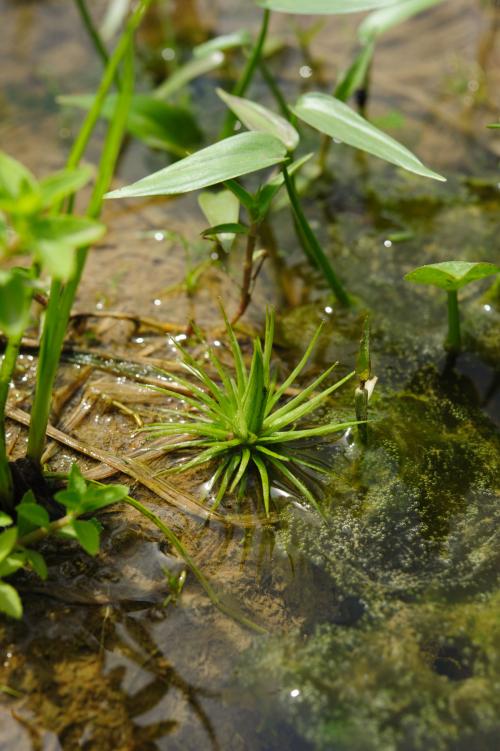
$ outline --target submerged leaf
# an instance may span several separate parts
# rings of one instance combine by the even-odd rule
[[[447,291],[455,291],[467,285],[471,282],[477,280],[500,273],[500,266],[491,263],[481,262],[476,263],[460,261],[449,261],[440,263],[425,265],[420,267],[405,275],[405,280],[420,284],[436,286]]]
[[[400,143],[371,124],[347,105],[331,96],[319,93],[309,93],[301,96],[293,110],[298,117],[312,127],[332,137],[340,140],[354,147],[367,152],[416,174],[445,182],[445,178],[429,169],[410,151]]]
[[[243,133],[226,139],[199,151],[130,185],[107,194],[105,198],[121,198],[157,195],[167,195],[184,193],[217,184],[236,177],[269,167],[284,161],[286,157],[286,149],[280,140],[270,135],[262,133]]]

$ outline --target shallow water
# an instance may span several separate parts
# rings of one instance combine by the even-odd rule
[[[278,306],[277,358],[292,363],[321,319],[328,320],[308,375],[338,359],[342,373],[353,367],[365,313],[372,312],[374,370],[379,378],[372,405],[369,448],[361,452],[351,435],[320,448],[333,473],[325,489],[326,522],[292,503],[277,530],[207,523],[166,504],[137,484],[131,490],[176,531],[207,576],[235,609],[269,630],[259,637],[216,609],[190,574],[178,604],[163,605],[168,589],[163,568],[177,572],[183,565],[159,534],[130,510],[106,513],[103,551],[95,561],[79,551],[46,546],[51,575],[46,586],[28,577],[20,581],[27,610],[22,624],[0,621],[1,651],[0,749],[137,749],[334,750],[493,749],[498,736],[500,631],[498,535],[500,303],[484,296],[488,283],[472,285],[462,293],[466,353],[451,364],[443,353],[445,302],[439,292],[407,285],[401,277],[414,266],[451,258],[499,262],[498,136],[483,127],[498,116],[498,45],[489,52],[491,15],[480,4],[453,0],[389,35],[377,53],[369,113],[450,181],[433,185],[335,145],[329,163],[330,176],[312,181],[305,206],[342,278],[361,302],[354,312],[339,311],[318,275],[308,267],[294,237],[287,210],[277,213],[267,243],[276,245],[279,260],[264,267],[246,323],[260,331],[266,301]],[[235,253],[228,268],[212,266],[191,299],[182,287],[187,261],[179,235],[193,243],[191,263],[207,258],[198,235],[204,225],[194,197],[105,207],[110,230],[104,244],[91,255],[78,300],[79,312],[117,310],[184,325],[190,315],[210,331],[219,321],[215,300],[221,293],[228,307],[237,305],[240,256]],[[28,2],[0,0],[0,145],[41,175],[61,165],[80,117],[55,105],[55,95],[93,90],[101,71],[70,3],[59,0]],[[119,454],[141,443],[130,416],[113,408],[111,397],[151,417],[155,406],[144,394],[111,373],[93,372],[84,390],[88,413],[73,429],[67,421],[81,403],[81,391],[65,406],[59,425],[83,440]],[[312,46],[313,60],[289,47],[270,61],[288,95],[317,84],[299,74],[306,64],[328,83],[352,48],[352,20],[342,18],[325,25]],[[165,337],[122,320],[93,319],[71,332],[76,345],[127,358],[173,359]],[[249,2],[172,3],[173,24],[183,44],[254,23]],[[130,143],[121,160],[119,180],[127,182],[167,163],[165,156]],[[156,73],[165,12],[141,32],[142,86]],[[207,85],[195,83],[191,100],[209,139],[221,113]],[[28,406],[34,355],[25,353],[15,392],[20,406]],[[321,414],[352,417],[352,392],[347,388]],[[293,42],[293,21],[279,16],[272,30]],[[63,448],[53,458],[53,467],[66,468],[76,455]],[[82,365],[65,364],[60,387],[80,375]],[[204,473],[178,487],[196,493]],[[485,77],[477,66],[478,54],[487,67]],[[215,75],[226,84],[230,70]]]

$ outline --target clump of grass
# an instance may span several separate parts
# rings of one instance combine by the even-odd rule
[[[244,494],[251,470],[257,473],[265,511],[269,515],[271,474],[277,472],[287,483],[318,510],[319,506],[311,491],[300,477],[301,469],[307,467],[324,473],[325,467],[300,455],[297,442],[328,435],[345,430],[358,422],[334,423],[311,427],[296,426],[300,421],[312,413],[336,390],[352,377],[352,372],[324,390],[316,391],[336,367],[336,362],[296,395],[286,400],[287,391],[303,371],[321,331],[320,325],[299,362],[286,379],[279,385],[271,364],[274,329],[274,312],[267,311],[264,344],[257,337],[253,343],[253,352],[250,367],[246,366],[242,352],[232,327],[224,314],[229,343],[234,363],[234,373],[225,366],[212,348],[208,349],[208,361],[218,374],[217,381],[212,378],[205,364],[196,360],[179,343],[174,342],[181,356],[184,367],[200,384],[173,375],[174,380],[189,389],[191,396],[183,397],[191,409],[182,414],[182,420],[155,423],[144,428],[153,434],[189,436],[174,448],[195,451],[197,455],[166,472],[184,471],[216,461],[216,469],[210,481],[210,488],[218,487],[214,507],[219,505],[226,493],[238,490],[240,497]],[[177,394],[166,388],[160,388],[166,395],[178,398]]]

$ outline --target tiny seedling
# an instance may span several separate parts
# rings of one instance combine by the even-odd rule
[[[445,345],[450,352],[459,352],[461,347],[460,319],[458,301],[458,291],[472,282],[481,279],[500,273],[500,266],[483,262],[475,263],[460,261],[450,261],[422,266],[405,275],[405,280],[420,284],[435,286],[446,291],[448,300],[448,334]]]
[[[300,477],[300,469],[306,467],[322,472],[325,468],[303,456],[298,448],[305,439],[321,437],[345,430],[358,422],[332,423],[310,427],[296,427],[297,422],[310,415],[335,391],[352,377],[351,373],[322,391],[316,391],[336,367],[336,362],[295,396],[286,401],[287,391],[301,374],[319,337],[322,327],[318,328],[299,363],[280,386],[272,369],[271,360],[274,331],[274,313],[267,312],[264,345],[257,337],[254,341],[251,364],[248,370],[233,329],[225,317],[226,327],[234,365],[234,374],[225,366],[212,348],[208,348],[208,359],[218,375],[218,383],[212,378],[206,365],[196,360],[178,343],[174,342],[181,356],[184,367],[201,385],[167,373],[178,383],[186,387],[192,395],[184,398],[190,409],[182,414],[182,420],[175,420],[179,413],[174,412],[174,421],[154,423],[143,429],[156,436],[167,435],[188,436],[175,445],[175,450],[196,450],[197,456],[166,472],[186,471],[211,462],[216,462],[216,469],[209,483],[210,487],[218,486],[215,502],[215,509],[228,491],[244,493],[251,468],[256,471],[259,478],[265,512],[269,515],[270,497],[270,472],[275,471],[297,492],[319,510],[318,504],[311,491]],[[166,388],[159,388],[166,395],[178,398],[178,394]]]
[[[0,612],[17,619],[22,617],[22,603],[16,588],[3,580],[23,567],[33,570],[42,580],[47,578],[47,567],[43,555],[32,547],[50,535],[76,539],[89,555],[95,556],[99,552],[101,525],[95,518],[81,520],[81,516],[94,513],[110,505],[123,500],[128,496],[128,487],[120,485],[99,485],[85,480],[75,463],[69,472],[67,488],[55,493],[55,498],[66,511],[62,517],[52,521],[46,509],[36,501],[32,491],[28,491],[15,509],[13,516],[0,511],[0,528],[4,528],[0,535]],[[14,524],[14,515],[18,518]]]
[[[360,342],[360,346],[356,363],[356,374],[358,378],[358,384],[355,390],[355,407],[356,417],[359,422],[358,429],[358,435],[361,442],[366,445],[368,442],[368,404],[376,385],[378,378],[372,374],[371,353],[370,326],[370,318],[367,316],[364,323],[363,334]]]

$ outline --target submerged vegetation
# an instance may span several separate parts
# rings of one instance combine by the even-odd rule
[[[0,609],[0,639],[20,647],[17,664],[0,675],[0,691],[17,711],[26,703],[43,726],[65,734],[64,748],[155,748],[185,724],[195,733],[175,739],[178,748],[307,749],[357,751],[487,751],[498,730],[498,485],[499,291],[497,247],[498,174],[488,177],[496,131],[486,73],[498,24],[498,8],[483,7],[494,19],[480,46],[463,118],[428,105],[421,77],[412,129],[410,109],[381,116],[371,103],[391,77],[377,79],[378,52],[385,37],[401,25],[403,42],[422,13],[446,12],[447,0],[255,0],[244,7],[253,29],[205,30],[196,0],[112,0],[92,5],[76,0],[72,5],[102,70],[95,91],[83,95],[72,78],[64,95],[51,84],[69,151],[65,165],[45,176],[11,140],[0,153]],[[88,658],[104,707],[111,692],[123,715],[103,719],[62,717],[75,688],[57,684],[67,662],[80,666]],[[438,122],[466,147],[469,175],[464,179],[458,158],[416,139],[419,129],[438,130]],[[352,52],[332,66],[315,57],[315,38],[333,28],[327,55],[334,47],[337,22]],[[464,88],[448,72],[432,84],[443,99]],[[477,103],[485,109],[480,155],[470,115]],[[177,695],[168,721],[164,699],[170,687]],[[443,290],[447,295],[448,333],[443,347]],[[44,665],[44,679],[30,676],[30,661]],[[222,744],[205,701],[221,719]],[[396,88],[383,104],[406,100]],[[299,60],[299,86],[288,73]],[[351,15],[365,12],[356,32]],[[35,746],[50,743],[32,730]],[[248,632],[267,636],[252,645]],[[235,695],[227,688],[239,672]],[[197,599],[193,577],[206,600]]]

